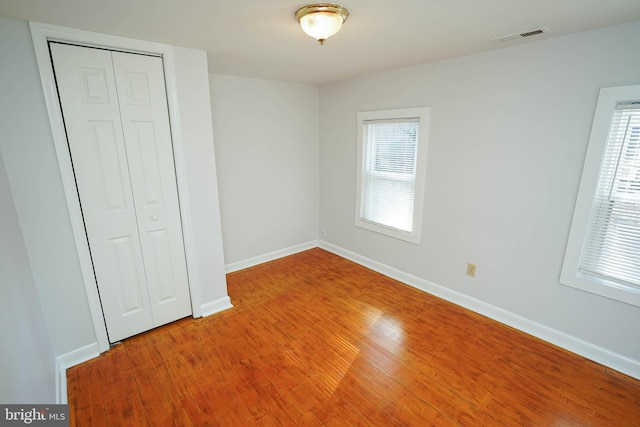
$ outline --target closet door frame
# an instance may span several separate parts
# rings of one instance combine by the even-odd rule
[[[99,351],[103,352],[108,350],[110,345],[108,339],[87,239],[86,235],[69,151],[50,56],[48,42],[55,41],[89,47],[94,47],[160,56],[163,61],[174,157],[185,253],[193,317],[202,317],[201,299],[197,267],[197,260],[187,199],[187,179],[182,137],[178,131],[180,124],[176,97],[177,89],[173,48],[169,45],[95,33],[38,23],[30,22],[35,52],[57,156],[77,252],[95,332]]]

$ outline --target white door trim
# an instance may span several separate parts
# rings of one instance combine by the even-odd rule
[[[189,211],[185,160],[181,135],[177,96],[177,89],[173,48],[169,45],[119,37],[39,23],[30,22],[32,37],[56,152],[82,274],[100,353],[108,350],[109,344],[98,293],[75,184],[75,180],[69,152],[49,54],[48,41],[52,40],[90,46],[158,55],[162,56],[164,63],[168,106],[169,112],[181,216],[193,317],[202,316],[200,288],[195,245]]]

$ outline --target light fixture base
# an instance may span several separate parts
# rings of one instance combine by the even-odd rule
[[[332,3],[317,3],[304,6],[297,10],[295,14],[296,19],[300,22],[301,18],[305,16],[314,13],[322,12],[335,14],[341,17],[343,23],[346,21],[349,15],[349,11],[344,7],[340,5]]]

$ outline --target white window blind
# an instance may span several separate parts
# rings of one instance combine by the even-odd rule
[[[579,270],[584,275],[597,277],[611,282],[640,289],[640,104],[621,104],[617,106],[609,133],[588,228],[581,256]]]
[[[419,118],[401,118],[399,119],[380,119],[363,121],[362,140],[363,163],[362,167],[360,216],[362,220],[405,232],[412,232],[414,200],[416,183],[416,170],[419,128]]]

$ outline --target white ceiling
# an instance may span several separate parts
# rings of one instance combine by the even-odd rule
[[[210,72],[277,80],[322,84],[373,72],[423,63],[510,46],[626,22],[640,20],[640,0],[342,0],[338,2],[350,10],[350,15],[342,30],[322,46],[303,33],[294,17],[294,12],[306,3],[302,0],[18,0],[0,0],[0,16],[28,20],[199,49],[207,51]],[[495,37],[524,31],[541,26],[549,28],[551,33],[507,43],[490,41]]]

